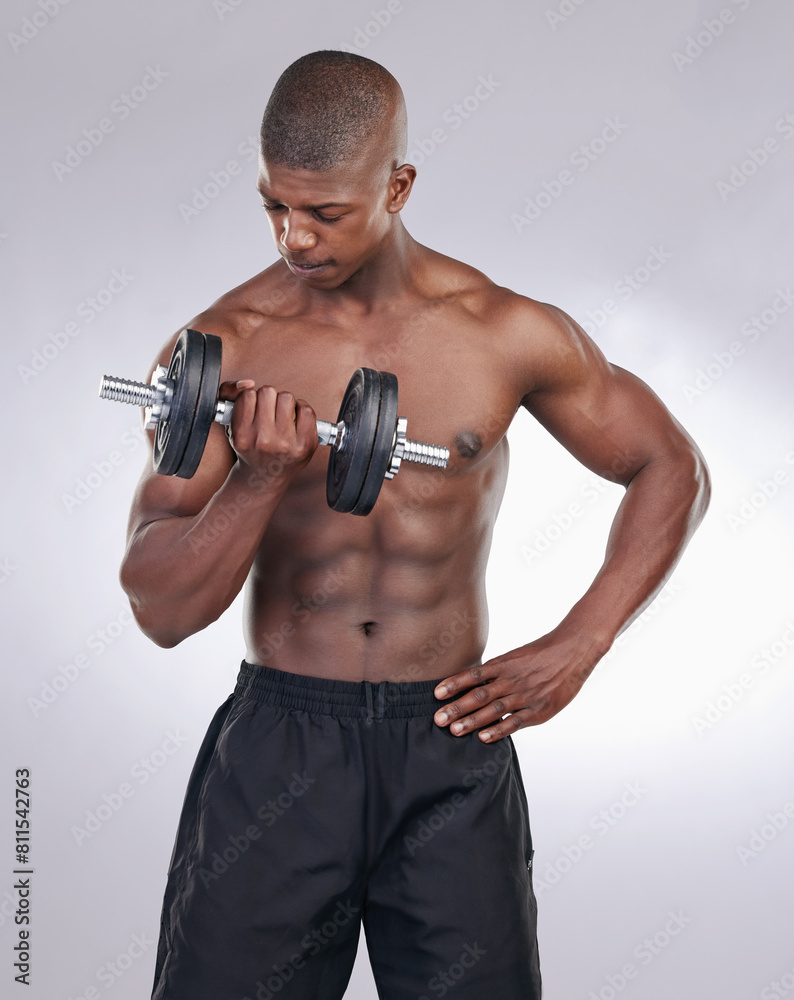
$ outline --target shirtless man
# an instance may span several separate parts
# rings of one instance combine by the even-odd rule
[[[549,720],[569,703],[616,638],[661,589],[706,509],[709,477],[697,447],[643,381],[607,362],[577,324],[560,310],[500,288],[478,271],[418,244],[400,220],[417,171],[405,162],[406,118],[401,88],[385,68],[361,56],[322,51],[299,59],[281,75],[264,115],[258,187],[281,259],[213,304],[188,325],[223,338],[223,397],[236,400],[230,429],[213,426],[198,472],[190,481],[144,473],[134,500],[121,579],[141,629],[166,648],[215,622],[247,583],[244,622],[245,657],[234,694],[216,712],[191,776],[168,877],[153,997],[157,1000],[341,999],[354,961],[362,919],[379,996],[391,1000],[440,996],[454,986],[456,1000],[527,1000],[541,996],[527,805],[511,733]],[[522,405],[589,469],[626,487],[600,571],[586,592],[553,631],[483,663],[487,631],[485,566],[508,471],[507,427]],[[359,366],[390,369],[399,377],[400,405],[413,436],[451,448],[446,471],[410,466],[385,485],[369,517],[331,512],[323,496],[328,449],[317,449],[316,415],[334,416],[351,372]],[[157,360],[167,364],[173,338]]]

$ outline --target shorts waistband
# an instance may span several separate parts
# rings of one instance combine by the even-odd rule
[[[382,681],[378,682],[355,682],[296,674],[262,665],[251,664],[243,659],[234,693],[235,697],[244,697],[289,709],[334,716],[376,720],[387,718],[405,718],[431,715],[454,698],[438,699],[432,694],[441,679],[407,682]]]

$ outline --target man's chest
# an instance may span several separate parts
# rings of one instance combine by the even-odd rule
[[[224,365],[224,379],[252,378],[260,385],[271,385],[308,401],[319,419],[335,421],[347,385],[355,369],[363,366],[393,373],[398,379],[398,414],[408,420],[408,438],[446,446],[450,451],[450,472],[459,473],[480,465],[501,441],[521,400],[511,360],[500,347],[498,332],[460,311],[438,308],[398,314],[360,317],[344,322],[310,320],[304,317],[268,318],[255,333],[236,343],[233,355]]]

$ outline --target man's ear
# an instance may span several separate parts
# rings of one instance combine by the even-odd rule
[[[417,172],[414,166],[406,163],[396,168],[391,175],[389,188],[390,192],[390,199],[387,210],[391,213],[397,213],[403,208],[409,197]]]

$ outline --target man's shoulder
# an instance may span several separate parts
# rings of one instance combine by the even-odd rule
[[[487,348],[493,362],[502,359],[521,388],[523,396],[541,387],[548,393],[573,381],[586,379],[590,370],[602,371],[605,360],[580,325],[560,307],[498,284],[475,267],[438,254],[432,268],[439,292],[452,302],[459,312],[470,318],[476,337],[487,337]]]
[[[264,319],[288,313],[294,304],[295,295],[294,285],[282,263],[279,261],[223,294],[201,313],[197,319],[204,321],[205,325],[218,325],[226,335],[235,335],[244,338],[259,329]]]
[[[218,336],[223,342],[224,362],[236,360],[238,356],[245,356],[248,351],[248,343],[260,332],[268,316],[285,315],[294,310],[294,293],[285,277],[285,270],[278,261],[271,266],[223,294],[189,321],[185,326],[207,334]],[[167,365],[181,329],[162,346],[158,358],[159,363]]]
[[[499,284],[474,266],[433,251],[430,272],[434,294],[438,297],[453,301],[475,318],[485,323],[496,333],[521,336],[533,335],[552,336],[572,330],[572,320],[557,307]]]
[[[285,268],[277,261],[266,269],[224,293],[193,318],[187,325],[203,333],[218,336],[223,342],[224,359],[233,364],[249,355],[252,343],[262,335],[270,318],[293,315],[299,308],[292,283]]]

